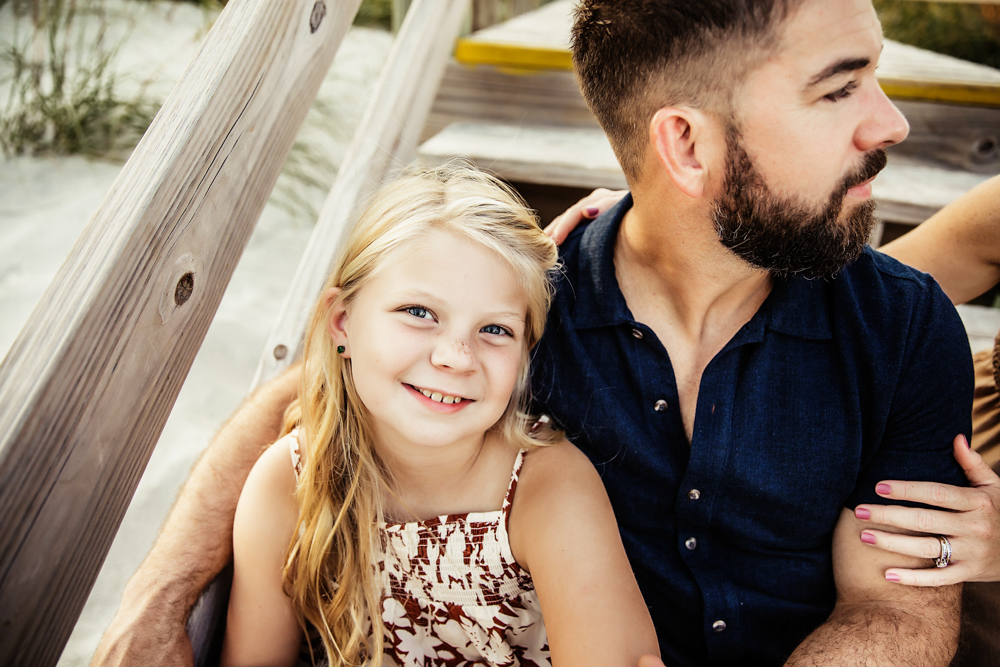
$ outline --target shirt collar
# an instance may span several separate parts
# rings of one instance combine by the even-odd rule
[[[580,265],[579,284],[575,285],[576,301],[573,317],[574,326],[579,329],[631,324],[633,319],[617,281],[614,263],[614,254],[618,231],[625,214],[634,204],[630,192],[620,202],[587,226],[583,233],[580,244]],[[805,339],[823,340],[832,338],[828,315],[826,281],[796,277],[775,281],[771,292],[764,304],[743,330],[752,338],[762,339],[764,328]]]

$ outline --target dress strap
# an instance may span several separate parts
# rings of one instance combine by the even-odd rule
[[[289,434],[291,438],[289,445],[291,458],[295,476],[297,484],[300,480],[302,469],[301,455],[300,453],[298,435],[298,428],[294,428]]]
[[[527,450],[522,449],[518,454],[514,464],[510,481],[505,496],[502,507],[502,513],[504,528],[508,528],[510,511],[517,485],[520,471],[522,467]]]

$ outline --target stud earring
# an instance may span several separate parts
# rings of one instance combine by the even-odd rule
[[[342,345],[338,345],[337,348],[337,353],[339,354],[343,354],[345,351],[345,347]]]

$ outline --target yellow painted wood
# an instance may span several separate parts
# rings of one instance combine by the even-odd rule
[[[455,58],[458,62],[468,65],[491,65],[503,68],[533,70],[572,70],[572,58],[569,49],[551,48],[513,44],[492,43],[466,38],[458,40],[455,52]]]
[[[992,84],[974,84],[926,82],[896,79],[880,78],[879,82],[884,92],[891,98],[916,100],[957,104],[963,104],[983,106],[1000,107],[1000,85]]]

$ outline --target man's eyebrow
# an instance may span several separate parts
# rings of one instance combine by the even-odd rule
[[[863,69],[869,66],[871,62],[871,58],[849,58],[838,61],[829,66],[810,80],[808,86],[811,87],[817,85],[825,80],[845,72],[851,72]]]

